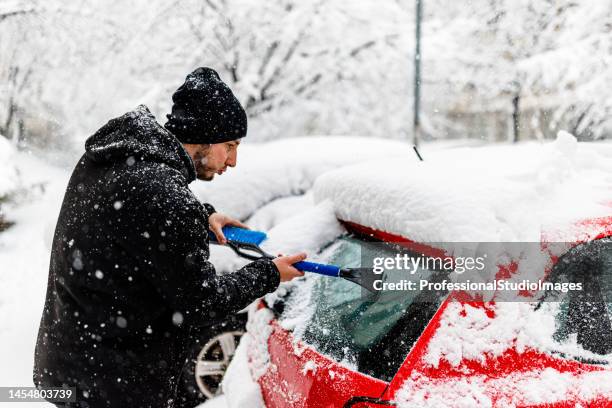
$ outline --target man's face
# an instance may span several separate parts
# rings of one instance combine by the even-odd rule
[[[194,163],[197,178],[201,180],[209,181],[213,179],[216,173],[220,175],[224,173],[228,167],[235,167],[237,162],[237,150],[241,140],[237,140],[209,145],[205,144],[182,144],[191,157]]]

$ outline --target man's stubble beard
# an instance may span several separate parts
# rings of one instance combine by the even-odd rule
[[[195,155],[194,160],[194,164],[196,172],[196,177],[201,180],[206,181],[210,181],[214,179],[215,172],[213,172],[206,166],[207,160],[206,154],[201,153],[203,152],[198,151]]]
[[[214,178],[215,174],[207,171],[197,171],[196,169],[196,176],[199,180],[208,181],[212,181]]]

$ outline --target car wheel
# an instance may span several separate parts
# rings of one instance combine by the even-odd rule
[[[239,315],[237,319],[231,319],[214,328],[193,347],[189,364],[185,365],[182,374],[182,388],[179,392],[179,400],[186,406],[193,407],[221,393],[220,385],[226,370],[233,357],[240,339],[245,332],[245,325],[246,315],[243,320]]]
[[[220,385],[226,370],[234,355],[237,345],[245,331],[231,331],[222,333],[210,339],[204,346],[197,357],[195,368],[195,380],[199,389],[205,397],[212,398],[220,393]]]

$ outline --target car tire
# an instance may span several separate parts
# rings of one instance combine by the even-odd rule
[[[226,369],[233,356],[241,336],[246,332],[247,313],[242,313],[230,317],[225,321],[206,329],[205,333],[200,336],[190,351],[190,359],[184,366],[178,388],[178,407],[194,407],[219,394],[220,390],[220,384]]]

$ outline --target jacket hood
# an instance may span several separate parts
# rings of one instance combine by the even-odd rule
[[[189,183],[195,179],[195,168],[191,158],[176,137],[158,123],[146,106],[140,105],[134,110],[111,120],[94,134],[87,139],[85,144],[86,156],[97,163],[129,163],[130,157],[134,160],[161,163],[167,165],[181,172]]]

